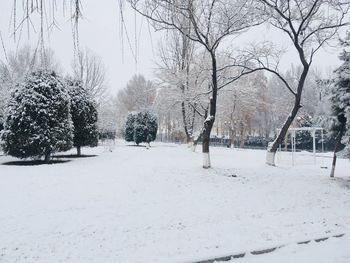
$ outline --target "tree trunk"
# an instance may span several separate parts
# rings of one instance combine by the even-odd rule
[[[182,116],[184,127],[186,138],[186,143],[189,143],[191,140],[191,136],[189,132],[188,125],[186,118],[186,108],[185,103],[183,100],[181,104]]]
[[[334,151],[334,153],[333,158],[331,171],[330,176],[332,178],[334,178],[336,164],[337,156],[336,151]]]
[[[288,117],[277,137],[274,141],[271,147],[267,151],[266,162],[268,165],[275,166],[275,157],[277,150],[279,146],[283,141],[287,134],[289,128],[296,116],[301,106],[299,103],[296,103],[293,108],[291,113]],[[300,102],[300,101],[301,100],[297,101]]]
[[[81,156],[81,146],[77,146],[77,156]]]
[[[341,126],[340,130],[337,136],[336,141],[333,157],[332,166],[330,176],[332,178],[334,178],[335,172],[336,163],[337,157],[337,153],[339,150],[340,144],[341,146],[341,141],[342,139],[345,126],[345,123],[342,123]]]
[[[305,61],[305,57],[302,51],[299,51],[299,55],[303,65],[303,71],[300,77],[298,85],[297,92],[294,94],[295,98],[294,104],[293,108],[291,112],[284,123],[280,132],[277,137],[272,144],[272,146],[267,149],[266,162],[266,164],[273,166],[275,166],[275,158],[279,145],[280,145],[287,134],[288,130],[290,126],[294,120],[299,110],[302,106],[300,105],[303,87],[309,70],[309,64]]]
[[[230,141],[231,139],[230,143],[231,143],[230,147],[233,148],[234,148],[234,140],[235,136],[234,135],[234,131],[231,127],[230,130]]]
[[[211,52],[212,66],[212,96],[210,99],[209,115],[207,117],[204,122],[203,135],[202,134],[203,141],[202,145],[203,161],[203,168],[207,169],[211,167],[210,156],[209,152],[210,136],[213,125],[215,121],[216,110],[217,94],[218,89],[217,82],[217,64],[215,52]]]
[[[284,149],[285,147],[284,151],[287,152],[288,150],[288,137],[289,133],[288,130],[285,136],[284,141],[285,146]]]
[[[192,141],[192,137],[193,131],[189,125],[189,113],[186,109],[185,97],[186,95],[185,91],[189,89],[189,85],[190,65],[190,57],[191,55],[189,54],[190,50],[190,41],[186,36],[182,35],[182,40],[181,61],[180,65],[181,71],[185,70],[186,72],[186,84],[182,84],[180,88],[184,97],[183,98],[183,102],[182,100],[181,106],[183,121],[186,137],[186,143],[190,145]]]
[[[210,116],[205,120],[204,125],[204,126],[202,138],[202,144],[203,162],[203,168],[207,168],[206,169],[211,167],[209,150],[210,138],[211,129],[212,129],[215,118],[210,118],[213,116]]]
[[[195,141],[193,133],[194,129],[195,118],[196,114],[196,110],[194,108],[192,113],[190,126],[189,128],[191,132],[190,133],[190,139],[189,137],[190,141],[188,142],[188,146],[193,148],[194,144],[194,139]]]
[[[44,159],[45,163],[50,163],[51,157],[51,152],[49,151],[45,153],[45,155]]]
[[[241,131],[240,138],[240,143],[239,147],[242,148],[244,148],[246,137],[246,131],[245,127],[243,123],[241,123],[241,129],[240,133]]]

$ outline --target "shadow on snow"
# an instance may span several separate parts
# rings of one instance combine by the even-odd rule
[[[3,163],[0,165],[13,166],[30,166],[47,165],[58,164],[70,162],[70,160],[52,160],[48,163],[42,160],[21,160],[19,161],[12,161]]]
[[[177,145],[152,145],[148,148],[155,148],[170,147],[177,147]],[[147,145],[142,145],[130,144],[125,145],[129,147],[134,147],[147,148]]]
[[[52,158],[55,159],[55,158],[58,159],[65,158],[69,159],[82,158],[86,158],[95,157],[98,155],[81,155],[79,156],[75,154],[70,154],[72,155],[53,155]]]
[[[52,160],[48,163],[42,160],[25,160],[11,161],[3,163],[0,165],[13,166],[35,166],[48,164],[49,165],[56,164],[60,164],[69,162],[72,160],[66,160],[69,159],[86,158],[95,157],[98,155],[82,155],[80,156],[72,154],[70,155],[56,155],[52,156]]]

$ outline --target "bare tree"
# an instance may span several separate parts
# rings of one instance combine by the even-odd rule
[[[74,78],[81,80],[83,84],[84,88],[86,88],[94,98],[98,105],[102,102],[107,94],[107,88],[105,75],[106,73],[105,67],[101,59],[95,54],[91,50],[86,49],[85,51],[79,51],[78,56],[74,60],[72,64]]]
[[[220,89],[218,75],[218,69],[217,52],[221,43],[230,36],[239,34],[254,24],[254,21],[251,10],[251,1],[235,0],[237,1],[223,0],[203,0],[205,1],[187,0],[168,1],[166,0],[127,0],[137,12],[151,20],[156,29],[176,30],[189,39],[197,44],[206,51],[210,58],[211,81],[208,83],[209,107],[208,115],[203,124],[202,137],[203,167],[208,169],[211,165],[210,163],[209,148],[210,136],[213,125],[215,121],[218,89]],[[183,21],[189,21],[188,25]]]
[[[158,126],[159,132],[157,136],[160,141],[170,142],[179,141],[186,141],[187,137],[184,130],[183,125],[183,117],[181,107],[181,99],[178,99],[179,93],[178,95],[179,90],[171,87],[163,87],[157,90],[157,95],[155,103],[153,109],[158,121]]]
[[[16,51],[10,51],[6,56],[7,59],[4,61],[0,61],[0,115],[3,115],[7,101],[10,95],[12,88],[18,83],[22,82],[27,74],[34,70],[41,68],[44,68],[56,71],[60,74],[61,68],[54,55],[54,52],[50,49],[45,49],[45,57],[41,58],[38,56],[37,51],[28,45],[26,45]]]
[[[151,81],[147,80],[143,75],[134,75],[128,82],[126,86],[117,93],[115,101],[116,107],[116,111],[118,126],[120,130],[120,134],[122,134],[125,123],[126,118],[129,113],[135,111],[142,111],[146,110],[149,111],[153,111],[156,98],[157,94],[157,90],[155,84]]]
[[[229,135],[232,145],[237,136],[240,143],[239,147],[243,147],[248,135],[255,136],[259,135],[261,137],[266,135],[266,131],[267,97],[267,89],[266,78],[262,72],[257,72],[246,76],[226,87],[220,94],[218,102],[218,119],[217,128],[227,130],[229,132],[224,135]]]
[[[271,73],[276,75],[284,84],[294,101],[293,106],[282,127],[280,132],[267,152],[266,163],[270,165],[275,165],[275,156],[279,145],[285,137],[289,128],[301,107],[302,94],[308,74],[315,55],[317,51],[335,38],[340,28],[347,25],[346,16],[350,7],[349,1],[333,0],[312,0],[308,1],[300,0],[292,0],[288,1],[280,0],[256,0],[256,5],[258,12],[266,17],[267,21],[275,28],[280,31],[288,37],[298,56],[301,69],[295,88],[279,71],[279,62],[271,63],[274,58],[276,58],[275,47],[268,47],[267,43],[263,43],[259,46],[254,46],[245,52],[244,56],[249,63],[255,63],[255,70],[266,70]],[[246,65],[242,64],[242,68],[252,70],[252,64]]]
[[[117,98],[120,109],[121,108],[126,112],[138,111],[147,110],[151,110],[154,104],[156,97],[156,88],[154,84],[150,81],[146,79],[143,75],[134,75],[131,80],[129,80],[125,88],[119,91],[117,95]]]
[[[32,71],[39,68],[43,68],[53,70],[57,72],[61,72],[61,67],[57,60],[53,51],[49,48],[45,48],[45,57],[41,57],[38,53],[37,49],[35,49],[28,45],[26,45],[16,51],[11,51],[7,56],[8,59],[6,65],[11,76],[11,78],[14,82],[18,82],[22,81],[25,76]]]
[[[203,83],[207,82],[207,71],[203,66],[203,56],[196,50],[195,43],[186,36],[178,31],[173,30],[167,34],[160,46],[158,69],[156,73],[161,85],[164,89],[170,89],[173,91],[167,93],[163,92],[162,95],[167,94],[171,96],[170,104],[174,106],[180,106],[184,131],[187,143],[192,143],[194,138],[194,126],[197,115],[204,117],[202,97],[201,95],[203,91],[202,89]],[[170,107],[170,109],[174,109],[174,107]],[[207,90],[207,84],[205,88]]]
[[[100,134],[105,135],[109,133],[115,133],[118,125],[118,121],[117,102],[116,98],[112,96],[105,98],[98,108],[98,129],[100,133]]]
[[[6,108],[7,101],[10,95],[11,84],[11,80],[10,73],[6,64],[2,62],[0,62],[0,124],[2,124],[3,119],[5,111],[5,106]]]

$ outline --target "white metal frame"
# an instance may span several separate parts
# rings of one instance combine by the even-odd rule
[[[321,138],[322,152],[324,152],[324,135],[323,131],[324,129],[320,127],[302,127],[298,128],[289,128],[288,131],[289,132],[291,133],[291,137],[292,155],[292,163],[293,167],[295,165],[296,139],[296,132],[299,131],[310,131],[311,134],[313,138],[313,148],[314,164],[316,164],[316,131],[321,131]],[[277,130],[279,133],[281,129],[277,129]]]

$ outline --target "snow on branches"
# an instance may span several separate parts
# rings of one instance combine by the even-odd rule
[[[143,111],[135,113],[130,113],[127,118],[125,126],[125,140],[129,142],[134,141],[138,145],[143,142],[147,142],[148,144],[156,139],[157,131],[158,130],[157,119],[154,115],[147,111]]]
[[[74,137],[73,142],[75,147],[76,145],[78,155],[82,154],[80,150],[82,146],[97,146],[98,142],[97,116],[97,112],[95,103],[88,91],[83,87],[81,81],[67,80],[68,91],[71,99],[71,114],[74,127]]]
[[[5,118],[4,129],[1,135],[3,149],[5,153],[16,157],[23,158],[34,157],[38,158],[44,156],[46,161],[50,161],[50,155],[55,152],[59,151],[68,150],[72,145],[73,133],[72,123],[70,113],[70,98],[64,84],[54,71],[38,70],[28,75],[23,83],[17,86],[12,93],[8,105]]]

